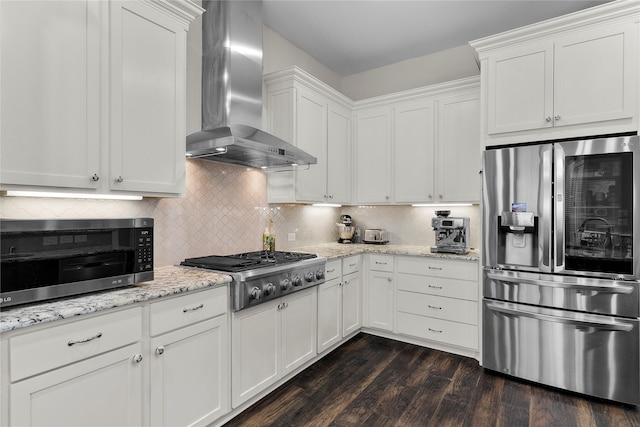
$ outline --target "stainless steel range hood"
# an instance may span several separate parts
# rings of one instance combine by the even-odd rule
[[[261,130],[262,98],[262,1],[237,1],[203,0],[203,6],[207,11],[203,14],[202,59],[202,131],[188,135],[186,142],[187,156],[254,167],[269,167],[316,164],[316,158],[285,141]]]

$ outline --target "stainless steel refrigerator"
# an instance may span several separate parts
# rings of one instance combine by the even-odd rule
[[[546,143],[487,149],[484,154],[483,221],[483,334],[482,363],[485,368],[559,388],[635,405],[640,404],[640,264],[638,254],[640,250],[640,143],[637,135],[611,138]]]

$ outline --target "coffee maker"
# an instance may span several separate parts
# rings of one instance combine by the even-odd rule
[[[353,224],[352,219],[350,215],[340,215],[340,223],[336,223],[338,230],[339,240],[338,238],[338,243],[352,243],[355,235],[356,228]]]
[[[467,217],[449,217],[450,211],[436,211],[437,217],[432,218],[432,227],[435,232],[435,246],[431,247],[431,253],[446,253],[465,254],[470,251],[469,238],[470,219]]]

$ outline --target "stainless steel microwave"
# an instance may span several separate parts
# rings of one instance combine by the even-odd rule
[[[153,228],[154,222],[152,218],[132,218],[126,219],[0,219],[0,273],[1,277],[0,298],[0,307],[31,303],[127,286],[140,282],[154,280],[153,252]]]

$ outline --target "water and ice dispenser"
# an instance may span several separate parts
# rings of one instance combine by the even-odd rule
[[[498,230],[498,263],[505,265],[515,265],[533,267],[537,267],[539,258],[538,247],[538,217],[534,216],[534,212],[503,212],[498,218],[499,225]]]

